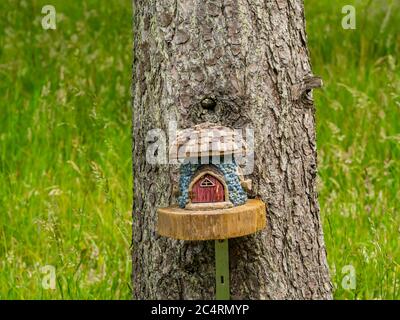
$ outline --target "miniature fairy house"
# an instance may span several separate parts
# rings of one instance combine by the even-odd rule
[[[225,239],[247,235],[258,231],[264,228],[266,223],[266,206],[260,199],[249,199],[247,194],[251,189],[251,180],[245,180],[241,169],[236,160],[249,154],[248,146],[241,136],[233,129],[210,123],[203,123],[178,132],[170,147],[170,160],[176,160],[180,166],[179,173],[179,181],[173,181],[177,204],[170,204],[170,206],[158,209],[157,231],[160,235],[183,240],[198,240]]]
[[[157,231],[159,235],[182,240],[215,240],[215,263],[216,295],[217,299],[229,299],[230,292],[229,287],[229,258],[228,239],[248,235],[264,229],[266,222],[266,207],[263,201],[259,199],[248,199],[247,193],[251,188],[251,180],[244,179],[241,169],[236,160],[241,157],[249,155],[250,151],[246,143],[238,133],[233,129],[209,123],[202,123],[191,128],[179,131],[176,138],[171,145],[169,155],[172,161],[176,160],[180,166],[179,184],[174,175],[171,180],[173,184],[172,189],[176,191],[178,205],[172,203],[167,207],[157,208]]]
[[[247,146],[244,140],[233,130],[229,128],[208,123],[203,123],[192,128],[180,131],[171,148],[170,156],[181,161],[179,185],[179,192],[178,203],[181,208],[192,210],[205,210],[227,208],[242,205],[247,202],[247,195],[244,187],[249,187],[249,181],[244,179],[240,172],[241,171],[235,160],[235,155],[240,153],[245,154]]]

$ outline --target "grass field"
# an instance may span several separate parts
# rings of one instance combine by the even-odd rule
[[[131,0],[105,1],[22,1],[2,0],[0,4],[0,182],[0,299],[130,299],[130,295],[131,155],[130,89],[131,79]],[[400,5],[394,1],[338,1],[306,0],[307,28],[314,72],[324,78],[325,89],[315,92],[318,128],[320,202],[329,261],[337,299],[400,299],[400,217],[399,213],[400,185]],[[50,3],[57,9],[57,29],[44,31],[41,27],[41,7]],[[343,4],[355,4],[357,11],[357,30],[344,30],[341,26]],[[42,281],[47,274],[44,266],[54,266],[56,271],[56,290],[43,289]],[[356,289],[344,290],[342,283],[350,264],[356,272]]]

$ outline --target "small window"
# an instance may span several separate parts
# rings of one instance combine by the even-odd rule
[[[211,187],[215,186],[215,183],[210,180],[207,178],[206,178],[200,183],[200,187]]]

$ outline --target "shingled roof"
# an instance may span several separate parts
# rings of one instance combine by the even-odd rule
[[[190,128],[181,130],[178,131],[177,136],[170,146],[170,159],[181,159],[199,157],[216,156],[220,156],[236,154],[241,154],[245,155],[248,147],[241,134],[233,129],[219,125],[207,122],[205,122]]]

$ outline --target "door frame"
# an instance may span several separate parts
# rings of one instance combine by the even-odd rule
[[[201,179],[206,175],[208,174],[212,176],[216,179],[223,185],[225,202],[229,202],[229,192],[228,187],[225,180],[223,176],[216,174],[214,171],[210,170],[201,170],[201,168],[196,174],[195,172],[194,177],[192,180],[189,185],[188,191],[189,195],[189,202],[191,205],[192,201],[192,190],[194,185]],[[194,203],[192,204],[196,204],[198,203]],[[214,202],[217,203],[219,202]]]

